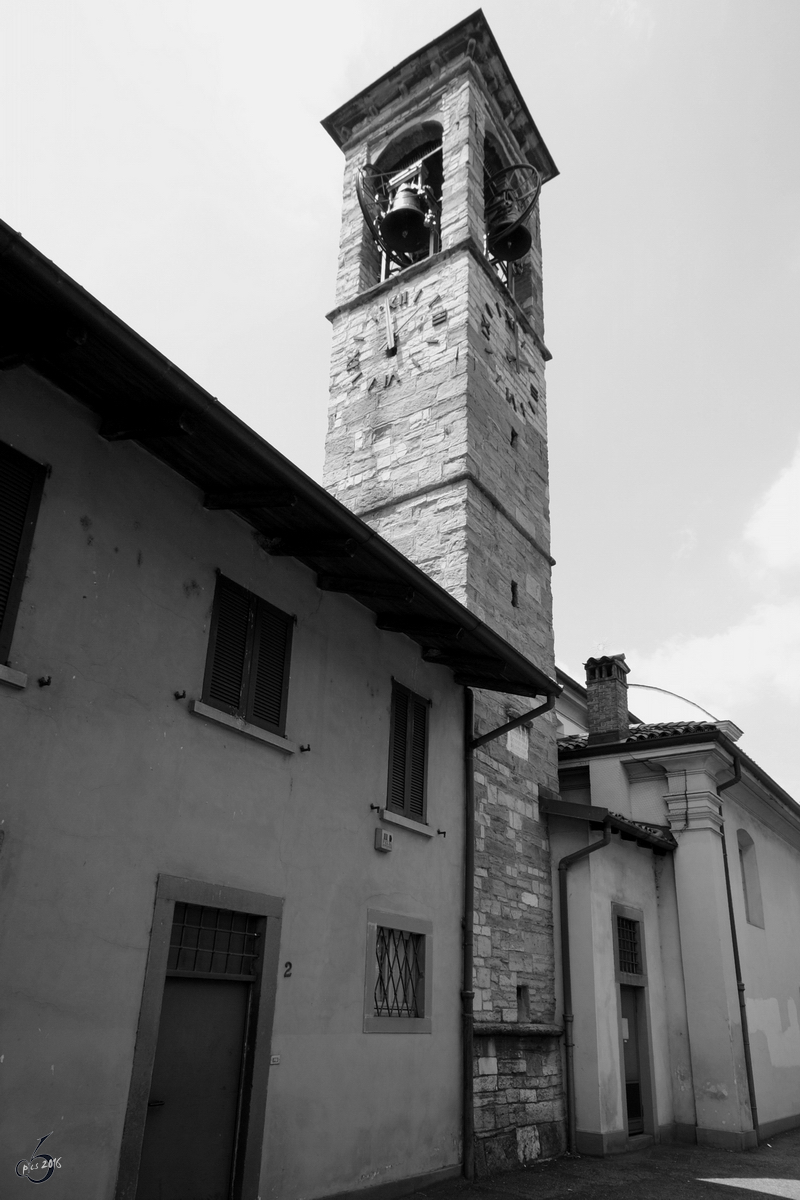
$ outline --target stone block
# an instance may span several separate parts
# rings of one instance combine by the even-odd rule
[[[538,1159],[541,1154],[541,1148],[539,1131],[536,1125],[527,1125],[516,1129],[517,1157],[520,1163],[526,1163]]]
[[[495,1129],[496,1124],[494,1107],[477,1107],[474,1113],[474,1124],[475,1132],[478,1133]]]
[[[566,1131],[563,1121],[550,1121],[539,1123],[538,1127],[540,1143],[540,1156],[544,1158],[550,1158],[558,1156],[564,1153],[566,1149]]]
[[[492,1174],[503,1171],[512,1170],[519,1167],[519,1161],[517,1157],[517,1145],[515,1132],[511,1131],[484,1139],[481,1146],[482,1174]]]

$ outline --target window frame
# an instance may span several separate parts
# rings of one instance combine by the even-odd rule
[[[386,813],[398,815],[417,824],[427,825],[427,783],[430,741],[430,717],[431,701],[413,691],[393,678],[390,714],[390,728],[386,804]],[[412,761],[414,729],[414,705],[420,705],[425,714],[422,781],[422,815],[411,812],[411,793],[413,778]],[[398,805],[393,796],[394,761],[396,744],[396,699],[399,694],[405,696],[408,704],[405,734],[405,752],[403,788],[404,794],[402,807]]]
[[[617,983],[628,986],[641,987],[646,987],[648,983],[645,949],[644,924],[644,918],[642,910],[613,903],[611,907],[615,976]],[[638,927],[637,934],[640,972],[634,973],[623,971],[620,966],[619,935],[617,917],[636,922]]]
[[[431,921],[368,908],[363,1033],[407,1033],[430,1034],[432,1030],[433,927]],[[376,1015],[374,997],[378,977],[377,944],[379,928],[420,935],[424,937],[422,974],[423,982],[423,1010],[420,1016],[396,1016]]]
[[[217,576],[202,689],[202,704],[227,714],[280,737],[285,737],[293,634],[296,617],[282,610],[218,571]],[[248,599],[248,624],[240,689],[240,701],[238,705],[229,704],[211,694],[220,622],[221,597],[226,587]],[[281,669],[281,687],[279,719],[276,724],[258,716],[253,710],[258,664],[257,652],[259,631],[265,614],[279,618],[286,628],[286,641]]]
[[[0,442],[0,464],[3,460],[15,462],[29,472],[31,487],[10,579],[9,588],[0,624],[0,664],[8,666],[13,637],[32,547],[33,539],[45,482],[49,470],[47,466],[37,462],[4,442]]]
[[[738,828],[736,832],[742,891],[746,920],[748,924],[756,928],[765,929],[764,910],[755,841],[745,828]]]

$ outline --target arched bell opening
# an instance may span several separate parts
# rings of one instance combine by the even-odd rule
[[[356,191],[370,237],[374,282],[385,279],[440,250],[441,201],[443,181],[442,136],[441,126],[434,122],[425,122],[406,131],[391,142],[374,163],[367,163],[356,171]]]
[[[531,226],[538,218],[537,202],[542,178],[538,170],[529,163],[509,163],[491,134],[487,133],[484,142],[484,182],[485,252],[496,273],[520,305],[527,310],[535,301],[535,284],[530,253],[534,239]]]

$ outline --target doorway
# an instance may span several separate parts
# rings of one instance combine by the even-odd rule
[[[619,999],[620,1068],[624,1102],[621,1106],[622,1130],[628,1137],[654,1133],[655,1121],[651,1051],[648,1010],[648,984],[643,915],[642,911],[614,903],[611,907],[614,930],[615,973]]]
[[[639,1038],[641,988],[628,986],[620,986],[623,1053],[627,1117],[627,1131],[629,1136],[644,1132],[644,1113],[642,1099],[642,1080]]]
[[[247,983],[179,978],[166,978],[161,1017],[136,1195],[138,1200],[230,1200],[249,987]]]
[[[169,876],[160,876],[116,1190],[117,1200],[232,1200],[258,1192],[277,971],[282,900]]]
[[[261,920],[256,916],[214,907],[177,903],[174,909],[170,945],[136,1195],[138,1200],[231,1200],[239,1114],[252,984],[256,981]]]

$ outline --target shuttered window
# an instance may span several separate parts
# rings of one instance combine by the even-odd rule
[[[203,702],[282,736],[285,728],[293,618],[220,574],[217,583],[203,694]]]
[[[400,813],[411,819],[424,822],[426,817],[426,786],[429,702],[396,682],[393,684],[387,807],[392,811]]]
[[[9,657],[14,626],[18,610],[46,472],[46,468],[0,442],[0,663],[6,664]]]

